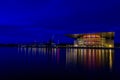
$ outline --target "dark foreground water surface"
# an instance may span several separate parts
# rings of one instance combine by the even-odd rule
[[[67,80],[71,79],[74,80],[78,79],[80,80],[87,79],[91,80],[96,79],[96,80],[101,79],[106,79],[104,80],[112,79],[114,80],[118,78],[120,79],[120,49],[82,49],[64,48],[22,48],[18,47],[20,48],[0,48],[0,80],[34,80],[53,79],[57,80],[59,79],[63,80],[63,79]]]

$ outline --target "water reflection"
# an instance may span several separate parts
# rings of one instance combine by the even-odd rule
[[[51,61],[58,63],[60,63],[60,59],[61,60],[62,60],[61,62],[65,62],[65,65],[68,66],[70,65],[75,66],[81,67],[89,69],[101,69],[101,68],[103,69],[107,67],[112,70],[113,60],[113,56],[114,50],[112,49],[81,49],[67,48],[62,50],[61,48],[32,48],[28,47],[30,48],[20,48],[18,49],[20,53],[24,53],[26,56],[30,56],[32,55],[37,56],[41,56],[41,55],[45,56],[49,56],[49,59],[51,59]]]
[[[52,61],[57,61],[55,62],[59,63],[60,55],[60,48],[37,48],[33,47],[35,48],[28,47],[30,48],[24,47],[19,47],[18,50],[18,52],[25,56],[44,56],[42,57],[47,56],[49,56],[50,57]]]
[[[70,48],[72,49],[66,49],[66,65],[72,65],[76,64],[80,66],[82,66],[89,69],[95,69],[98,68],[96,69],[105,68],[105,66],[110,67],[108,68],[112,69],[113,60],[113,56],[114,50],[110,49],[74,49]]]

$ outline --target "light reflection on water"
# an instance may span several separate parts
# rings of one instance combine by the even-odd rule
[[[51,59],[55,59],[57,63],[59,63],[61,59],[60,60],[60,55],[65,56],[65,60],[66,60],[65,62],[66,66],[72,65],[75,66],[81,66],[88,69],[100,69],[105,67],[106,65],[111,71],[112,69],[113,62],[113,58],[114,50],[112,49],[80,49],[70,48],[66,48],[65,51],[60,48],[22,48],[18,49],[19,51],[19,53],[25,53],[25,55],[31,55],[31,52],[33,56],[38,55],[44,55],[44,56],[49,54],[50,56],[51,54]],[[64,54],[66,55],[63,55]]]
[[[79,64],[84,67],[86,67],[90,69],[94,69],[95,68],[99,69],[105,66],[108,66],[110,70],[111,68],[112,70],[113,60],[113,56],[114,50],[110,49],[74,49],[70,48],[72,49],[67,49],[66,52],[66,63],[67,65],[72,64],[72,65],[77,63],[78,64]]]

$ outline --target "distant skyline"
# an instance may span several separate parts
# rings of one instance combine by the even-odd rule
[[[110,0],[112,1],[104,0],[82,0],[84,1],[78,0],[2,0],[4,1],[0,1],[0,43],[18,43],[29,42],[38,41],[43,42],[41,41],[46,41],[52,37],[52,35],[55,35],[55,41],[59,40],[62,42],[69,40],[71,41],[72,39],[65,37],[64,34],[81,33],[101,32],[103,32],[110,31],[115,32],[115,42],[120,42],[120,1],[116,0]]]

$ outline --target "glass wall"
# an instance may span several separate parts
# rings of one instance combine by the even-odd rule
[[[76,38],[76,40],[74,42],[74,46],[77,47],[106,47],[113,48],[114,46],[114,32],[106,32],[102,33],[96,33],[92,34],[94,33],[86,34],[82,34],[82,36]]]

